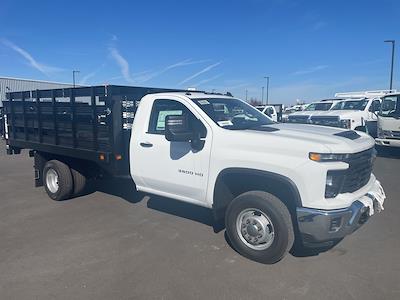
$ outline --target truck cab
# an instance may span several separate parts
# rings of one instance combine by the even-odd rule
[[[400,93],[395,93],[393,94],[389,94],[382,98],[382,103],[381,108],[378,114],[378,121],[377,128],[378,136],[376,139],[376,144],[381,146],[394,147],[400,147]]]
[[[190,92],[147,95],[142,99],[133,125],[130,148],[131,174],[138,190],[181,200],[212,209],[216,220],[224,219],[228,235],[237,250],[246,257],[263,262],[275,261],[293,242],[292,224],[299,228],[299,237],[303,243],[312,246],[337,240],[354,231],[365,222],[373,211],[379,211],[384,197],[383,190],[371,171],[374,154],[374,140],[366,134],[342,129],[298,124],[276,124],[256,109],[238,99],[222,95],[208,95]],[[274,236],[280,236],[276,230],[281,230],[281,241],[273,247]]]
[[[274,122],[278,122],[279,120],[278,111],[275,105],[259,105],[259,106],[255,106],[256,109],[260,111],[264,114],[271,118]],[[280,107],[281,109],[281,105],[276,105]]]

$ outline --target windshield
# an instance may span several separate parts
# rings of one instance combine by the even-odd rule
[[[193,99],[194,103],[198,105],[217,125],[223,128],[233,130],[257,128],[265,125],[269,125],[274,123],[273,121],[253,107],[240,100],[236,99],[212,98],[205,99]]]
[[[379,113],[380,117],[381,116],[395,117],[393,116],[399,117],[400,115],[400,107],[398,104],[398,103],[400,96],[387,96],[389,97],[384,97],[382,102],[381,109]]]
[[[366,99],[362,100],[351,100],[343,101],[339,102],[333,106],[331,110],[364,110],[368,103],[368,100]]]
[[[322,103],[312,103],[306,107],[305,111],[326,111],[330,109],[332,105],[332,103],[330,102],[326,103],[326,102]]]

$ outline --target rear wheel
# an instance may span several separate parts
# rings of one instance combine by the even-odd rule
[[[275,196],[266,192],[260,191],[251,191],[238,196],[230,204],[227,210],[225,219],[227,234],[232,245],[240,254],[252,260],[263,263],[270,264],[276,263],[283,258],[292,247],[294,240],[294,236],[293,227],[290,214],[286,206]]]
[[[73,181],[70,168],[65,164],[59,161],[55,160],[51,160],[46,163],[43,170],[44,186],[47,193],[51,199],[59,201],[67,199],[70,197],[73,190]]]
[[[82,195],[85,191],[87,183],[87,178],[81,172],[74,168],[71,168],[71,172],[73,180],[73,194],[74,196],[78,196]]]

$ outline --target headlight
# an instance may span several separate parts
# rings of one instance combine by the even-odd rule
[[[393,135],[392,131],[388,130],[383,130],[382,133],[383,137],[393,137]]]
[[[340,120],[340,126],[341,128],[350,129],[351,127],[351,120],[349,119],[344,119]]]
[[[340,161],[344,161],[348,159],[349,158],[349,154],[334,154],[318,153],[310,152],[309,155],[309,159],[318,162],[325,162]]]
[[[345,176],[343,171],[334,170],[333,172],[332,170],[327,172],[326,182],[325,197],[326,198],[333,198],[337,196],[341,189],[344,177]]]

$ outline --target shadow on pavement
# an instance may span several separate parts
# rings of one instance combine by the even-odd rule
[[[106,180],[96,180],[92,185],[92,192],[97,191],[122,198],[122,199],[131,203],[137,203],[143,200],[144,196],[149,196],[149,200],[147,202],[147,207],[155,210],[191,220],[210,226],[215,227],[214,220],[210,209],[184,202],[176,200],[155,195],[151,195],[141,192],[137,192],[134,184],[131,180],[111,179]]]
[[[144,198],[145,194],[136,191],[135,185],[132,180],[126,179],[108,179],[106,180],[97,180],[92,183],[89,193],[91,192],[98,191],[119,197],[131,203],[138,203]]]
[[[188,203],[168,198],[157,196],[152,195],[147,203],[147,207],[155,210],[173,215],[184,218],[204,224],[210,226],[214,227],[214,220],[210,209]]]
[[[332,250],[336,245],[340,243],[340,241],[338,241],[330,245],[323,246],[316,248],[309,248],[302,246],[304,245],[295,244],[290,251],[290,254],[295,257],[306,257],[317,256],[322,253]]]
[[[400,159],[400,148],[393,147],[377,146],[376,145],[377,155],[378,157],[389,158],[395,158]]]

